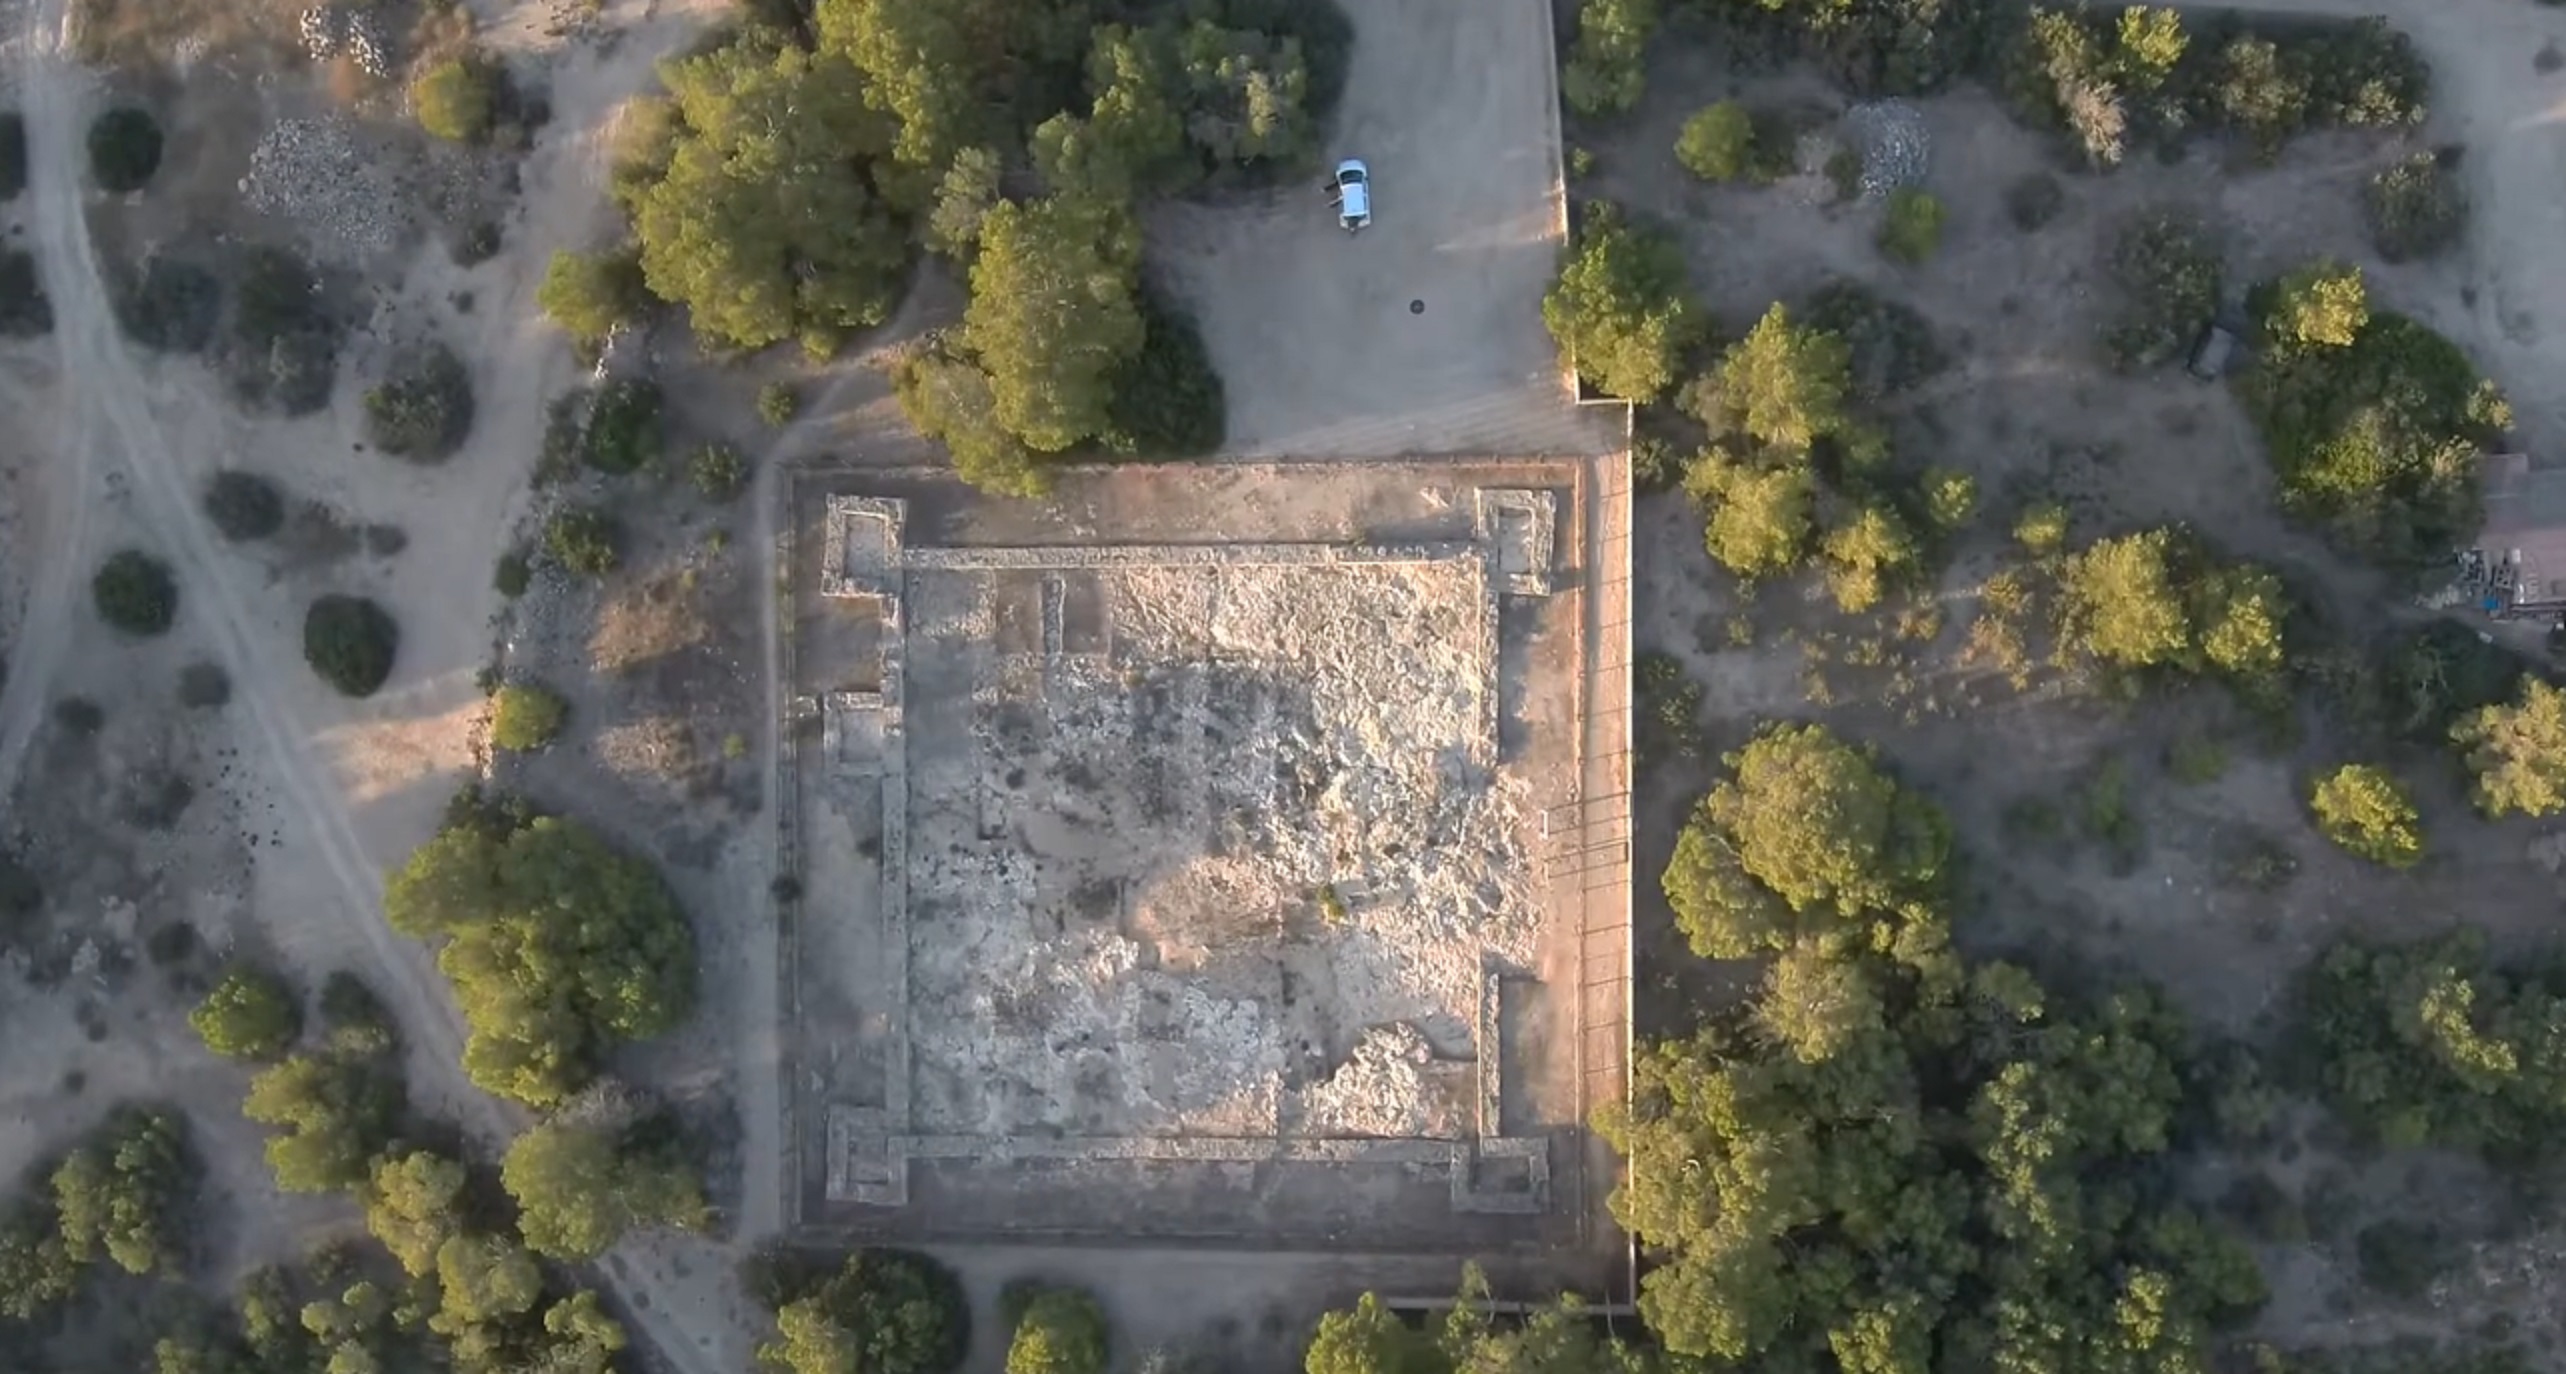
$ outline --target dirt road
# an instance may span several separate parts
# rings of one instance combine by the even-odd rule
[[[2433,142],[2466,144],[2461,170],[2474,209],[2465,251],[2471,276],[2480,284],[2470,311],[2487,355],[2479,359],[2512,398],[2520,428],[2539,453],[2554,455],[2566,447],[2566,255],[2566,70],[2540,71],[2541,53],[2566,54],[2566,10],[2514,0],[2253,0],[2248,9],[2354,18],[2377,15],[2412,38],[2432,66],[2434,111],[2426,135]],[[2178,7],[2225,8],[2208,0],[2171,0]]]
[[[409,1038],[413,1091],[425,1108],[450,1115],[493,1151],[523,1125],[522,1115],[472,1089],[459,1072],[462,1025],[426,950],[391,933],[379,918],[384,866],[420,840],[435,809],[435,787],[411,787],[398,805],[384,805],[382,751],[348,743],[368,732],[411,732],[471,710],[470,667],[486,648],[486,573],[541,423],[543,387],[567,366],[557,342],[531,335],[523,300],[536,269],[524,265],[488,320],[481,374],[519,380],[490,390],[473,448],[484,460],[465,499],[386,477],[373,509],[409,514],[437,557],[413,562],[469,582],[474,591],[403,606],[403,664],[386,698],[363,705],[338,700],[301,670],[292,647],[298,606],[258,600],[265,580],[221,548],[194,500],[194,478],[228,451],[297,454],[309,465],[331,451],[343,471],[345,444],[330,434],[242,422],[195,364],[143,367],[116,327],[83,211],[82,143],[94,91],[66,48],[63,0],[47,0],[17,63],[29,148],[30,238],[56,317],[68,420],[57,448],[79,464],[102,463],[126,476],[136,517],[153,532],[186,592],[186,607],[231,673],[234,707],[299,843],[288,847],[316,879],[303,895],[321,904],[334,942],[368,964]],[[663,1266],[610,1264],[612,1288],[639,1331],[681,1374],[725,1374],[743,1361],[733,1306],[702,1283],[663,1282]],[[67,633],[59,622],[28,634],[0,721],[0,761],[14,765],[45,693],[49,664]],[[403,782],[433,781],[465,756],[457,729],[399,761]],[[710,1253],[673,1272],[718,1283],[728,1267]],[[65,480],[66,521],[91,497],[85,481]],[[49,558],[55,577],[76,579],[86,564],[74,555]],[[48,598],[57,621],[79,602],[73,587]],[[638,73],[647,74],[648,44],[635,44]],[[461,537],[471,548],[433,545]],[[626,90],[642,78],[622,70]]]

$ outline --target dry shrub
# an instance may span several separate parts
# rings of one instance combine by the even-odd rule
[[[671,572],[613,596],[602,608],[589,646],[593,672],[618,673],[706,642],[711,633],[684,575]]]

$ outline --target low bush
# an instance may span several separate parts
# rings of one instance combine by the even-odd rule
[[[201,264],[157,254],[121,281],[115,304],[120,325],[134,342],[157,351],[191,353],[202,351],[212,340],[221,315],[222,293],[220,278]]]
[[[663,440],[661,420],[662,396],[656,383],[639,379],[618,379],[601,386],[589,408],[581,440],[581,460],[594,469],[619,475],[636,472],[660,456]]]
[[[92,580],[93,601],[101,618],[119,631],[136,636],[156,636],[166,632],[174,623],[179,594],[169,565],[142,552],[128,549],[110,555]]]
[[[618,565],[619,528],[612,517],[594,508],[574,508],[558,513],[547,522],[544,535],[546,550],[554,561],[570,572],[591,577],[607,575]]]
[[[228,704],[231,696],[231,687],[227,671],[217,663],[200,660],[183,668],[178,681],[177,698],[181,705],[193,709],[214,709]]]
[[[1755,131],[1752,117],[1743,105],[1731,99],[1707,106],[1688,119],[1681,129],[1674,151],[1679,164],[1699,179],[1717,183],[1735,182],[1752,174],[1756,163]]]
[[[2364,1286],[2392,1297],[2414,1299],[2423,1297],[2434,1281],[2460,1261],[2460,1250],[2455,1241],[2434,1226],[2392,1218],[2364,1227],[2355,1238],[2359,1275]]]
[[[236,389],[247,402],[267,404],[290,415],[307,414],[326,406],[334,388],[340,326],[325,306],[319,273],[292,252],[270,245],[255,245],[243,252],[233,280],[235,301],[230,332],[224,350],[226,367]]]
[[[33,256],[20,248],[0,252],[0,335],[16,338],[32,338],[48,333],[53,329],[54,318],[49,298],[44,294]]]
[[[2106,345],[2115,362],[2125,368],[2148,368],[2184,355],[2218,308],[2222,283],[2221,260],[2204,232],[2195,223],[2160,213],[2140,219],[2121,234],[2112,259],[2113,274],[2127,301],[2120,321],[2106,332]]]
[[[25,189],[27,176],[27,147],[24,119],[21,113],[15,110],[0,111],[0,200],[13,199]]]
[[[209,1050],[228,1058],[259,1061],[276,1059],[291,1047],[301,1028],[301,1006],[290,988],[277,976],[261,969],[242,967],[231,970],[189,1015],[189,1023]]]
[[[388,678],[397,656],[400,629],[390,614],[370,599],[342,594],[319,596],[307,611],[303,638],[306,663],[326,682],[347,697],[370,697]]]
[[[444,344],[433,344],[395,365],[393,373],[364,397],[370,438],[376,447],[389,455],[432,463],[451,456],[467,439],[474,420],[474,399],[469,373],[459,357]]]
[[[2422,840],[2416,808],[2393,776],[2376,766],[2350,764],[2317,781],[2309,801],[2322,833],[2348,852],[2392,869],[2412,867],[2421,858]]]
[[[2046,172],[2032,172],[2011,183],[2005,192],[2005,204],[2009,218],[2017,228],[2025,232],[2036,231],[2056,219],[2065,207],[2065,191],[2058,178]]]
[[[424,71],[411,86],[411,103],[420,127],[432,136],[451,142],[476,145],[488,141],[502,114],[507,91],[504,71],[486,57],[477,53],[448,58]]]
[[[494,570],[493,587],[504,597],[512,600],[524,595],[530,587],[532,572],[530,563],[524,554],[513,551],[500,555]]]
[[[87,139],[93,178],[102,189],[119,194],[136,191],[149,182],[160,164],[163,150],[163,136],[159,125],[149,113],[136,107],[118,107],[104,112],[92,123]]]
[[[275,484],[263,476],[236,469],[220,469],[211,476],[202,495],[202,509],[222,537],[233,542],[249,542],[270,538],[282,528],[285,518],[284,498]]]
[[[1838,279],[1815,291],[1798,314],[1809,328],[1837,336],[1849,350],[1848,374],[1854,396],[1873,405],[1915,386],[1941,372],[1949,362],[1935,339],[1930,324],[1918,311],[1852,279]]]
[[[2395,262],[2434,257],[2456,245],[2464,234],[2470,208],[2463,188],[2443,160],[2430,154],[2416,154],[2378,173],[2365,188],[2364,207],[2373,244],[2385,260]]]
[[[746,460],[737,447],[728,443],[713,442],[700,445],[689,458],[688,473],[690,481],[707,500],[725,502],[735,499],[746,486],[748,475]]]
[[[1920,189],[1905,187],[1891,192],[1877,242],[1882,252],[1896,261],[1910,265],[1922,264],[1939,249],[1946,211],[1938,199]]]
[[[491,730],[491,743],[499,749],[517,752],[541,749],[557,737],[566,720],[569,705],[561,696],[538,684],[517,683],[504,686],[495,694]]]
[[[775,381],[764,384],[757,392],[755,405],[758,416],[767,426],[779,428],[791,422],[800,412],[800,397],[794,386],[789,382]]]

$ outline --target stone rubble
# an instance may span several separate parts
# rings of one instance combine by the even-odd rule
[[[361,149],[348,122],[334,115],[311,119],[285,119],[273,126],[254,148],[240,189],[251,208],[291,219],[317,236],[341,242],[363,253],[392,247],[405,226],[405,198],[398,194],[385,167]]]
[[[390,49],[379,19],[369,10],[350,10],[324,4],[307,9],[299,16],[299,33],[304,50],[314,63],[324,63],[344,53],[362,70],[379,78],[391,73]]]
[[[1863,198],[1883,198],[1897,189],[1921,185],[1929,165],[1930,136],[1921,110],[1906,101],[1890,99],[1853,106],[1843,117],[1846,140],[1861,158],[1860,193]]]

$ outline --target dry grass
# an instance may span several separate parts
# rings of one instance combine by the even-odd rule
[[[629,782],[652,784],[682,791],[692,783],[703,762],[688,724],[679,718],[662,716],[610,727],[599,733],[595,747],[598,759],[610,771]]]
[[[206,56],[250,55],[282,66],[301,59],[296,27],[302,0],[74,0],[71,24],[72,49],[84,63],[107,68],[171,63],[187,48],[197,48]]]
[[[602,606],[589,644],[592,670],[607,674],[618,673],[706,642],[712,633],[694,593],[694,578],[674,571],[637,586],[622,589]]]

